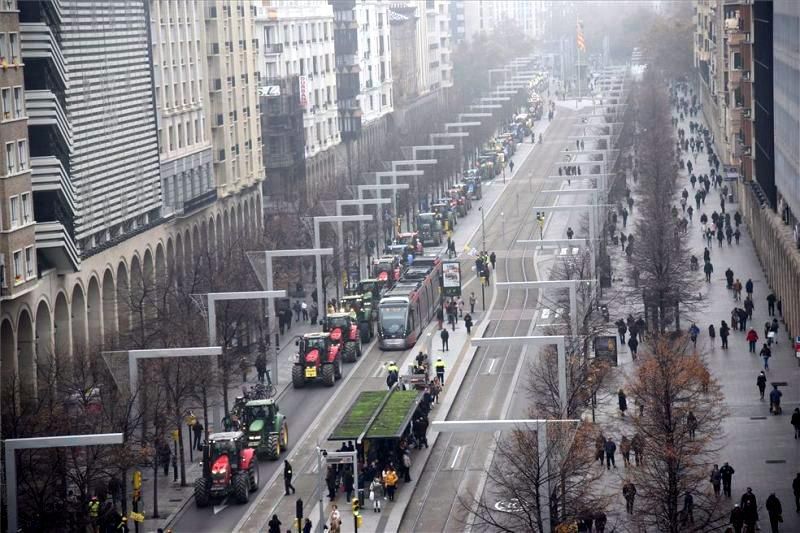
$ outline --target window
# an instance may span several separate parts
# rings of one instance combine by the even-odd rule
[[[200,123],[199,119],[195,119],[195,139],[199,142],[201,141],[202,137],[201,132]]]
[[[28,166],[28,151],[27,144],[26,140],[21,140],[17,142],[18,153],[18,157],[19,169],[22,171],[26,170]]]
[[[16,150],[15,143],[11,142],[6,144],[6,158],[7,174],[13,174],[15,171],[15,152]]]
[[[18,33],[9,33],[9,50],[10,62],[15,63],[19,61],[18,46]]]
[[[183,133],[183,126],[182,124],[178,124],[177,128],[178,148],[183,148],[183,144],[184,138]]]
[[[12,196],[9,200],[9,210],[11,227],[12,229],[20,225],[20,217],[19,196]]]
[[[7,60],[8,55],[8,43],[7,34],[3,33],[0,33],[0,61]]]
[[[169,150],[170,152],[174,150],[175,138],[174,134],[174,130],[172,126],[169,126],[168,128]]]
[[[21,251],[15,251],[13,254],[13,258],[14,276],[15,284],[19,284],[23,282],[23,260]]]
[[[34,250],[33,246],[25,247],[25,263],[26,279],[32,279],[35,275],[35,271]]]
[[[10,88],[4,88],[0,91],[2,102],[3,120],[8,120],[12,118],[11,92]]]
[[[22,211],[22,224],[25,225],[32,222],[31,209],[31,204],[30,193],[24,193],[19,197],[21,198],[20,202]]]

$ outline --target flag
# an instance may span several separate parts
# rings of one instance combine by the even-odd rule
[[[581,20],[577,21],[576,35],[576,39],[577,47],[580,51],[585,52],[586,50],[583,28],[583,24]]]

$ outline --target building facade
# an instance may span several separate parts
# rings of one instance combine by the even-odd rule
[[[150,7],[151,37],[156,109],[158,114],[158,133],[160,156],[161,187],[163,192],[163,216],[185,216],[202,205],[215,201],[217,192],[214,180],[210,123],[206,119],[209,113],[207,45],[205,35],[205,15],[202,5],[190,0],[152,0]]]
[[[0,179],[0,246],[5,284],[0,295],[0,379],[4,386],[17,383],[23,393],[36,395],[53,362],[69,362],[74,354],[120,347],[135,323],[131,294],[161,276],[191,268],[200,253],[218,248],[257,231],[261,223],[261,158],[251,6],[243,0],[199,4],[150,0],[29,0],[0,2],[0,98],[5,107],[0,133],[7,146]],[[217,201],[203,200],[204,191],[217,191]],[[209,115],[223,115],[214,133]],[[213,150],[211,171],[206,154],[210,146]],[[184,186],[183,192],[169,192],[170,177],[176,190]],[[215,55],[216,45],[229,52]],[[14,266],[15,250],[23,251]]]
[[[336,62],[334,46],[333,9],[329,4],[311,0],[300,1],[270,0],[256,7],[256,32],[262,44],[259,56],[259,63],[262,76],[262,136],[265,148],[264,157],[269,176],[265,186],[265,195],[292,201],[296,201],[325,187],[335,176],[335,163],[332,148],[340,142],[336,79]],[[268,91],[265,87],[280,87],[283,89]],[[300,126],[299,136],[296,126]]]

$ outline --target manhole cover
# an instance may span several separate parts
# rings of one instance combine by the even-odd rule
[[[765,462],[768,464],[785,464],[786,462],[786,460],[766,460]]]
[[[788,386],[788,382],[772,382],[772,385],[780,387],[783,386],[783,387]]]
[[[754,417],[750,417],[751,420],[765,420],[768,418],[765,416],[758,416]]]

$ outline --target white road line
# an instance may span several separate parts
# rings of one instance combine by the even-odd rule
[[[457,464],[462,447],[461,446],[457,446],[455,450],[455,453],[451,462],[450,467],[451,470],[455,469],[456,464]]]
[[[485,372],[485,374],[492,374],[494,368],[497,361],[497,358],[490,358],[488,361],[488,367]]]

